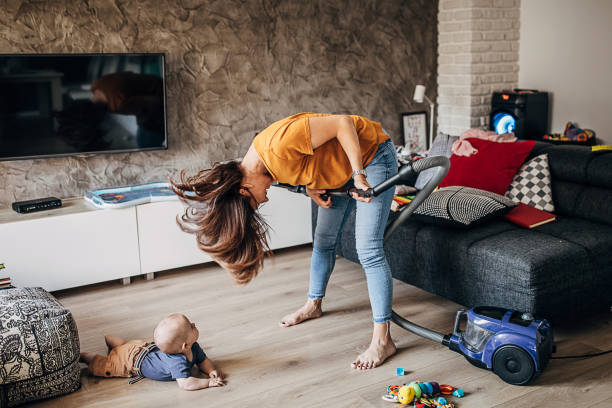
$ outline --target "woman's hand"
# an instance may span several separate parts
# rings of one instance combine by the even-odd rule
[[[331,198],[329,195],[327,201],[324,201],[321,197],[321,195],[325,193],[327,191],[323,189],[311,189],[307,187],[306,188],[306,192],[317,205],[321,207],[329,209],[332,205]]]
[[[367,181],[365,176],[360,174],[355,176],[354,181],[355,188],[359,189],[360,190],[367,190],[371,187]],[[361,197],[356,193],[352,193],[352,197],[356,200],[365,202],[369,203],[372,199],[372,197]]]

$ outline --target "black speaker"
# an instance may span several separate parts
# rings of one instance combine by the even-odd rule
[[[542,136],[548,132],[547,126],[548,122],[548,93],[535,90],[516,89],[512,91],[493,92],[489,125],[491,130],[499,134],[514,132],[515,136],[520,139],[542,139]]]

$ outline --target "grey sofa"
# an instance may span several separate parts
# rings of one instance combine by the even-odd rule
[[[411,219],[398,228],[385,247],[394,278],[454,301],[467,307],[482,305],[517,309],[547,318],[554,322],[608,309],[612,303],[612,151],[592,152],[590,147],[574,146],[559,146],[537,142],[527,160],[542,153],[548,153],[557,221],[530,230],[519,227],[501,218],[496,219],[466,230],[430,225]],[[337,250],[338,254],[354,262],[359,262],[354,245],[354,212],[346,222]],[[313,204],[313,233],[316,220],[316,205]],[[391,212],[390,221],[398,215]]]

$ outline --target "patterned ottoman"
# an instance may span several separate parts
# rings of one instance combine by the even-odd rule
[[[76,325],[70,312],[66,309],[51,295],[42,288],[14,288],[0,291],[0,408],[11,407],[35,400],[61,395],[76,391],[80,387],[79,342]]]

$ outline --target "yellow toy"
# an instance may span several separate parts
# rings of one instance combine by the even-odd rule
[[[410,385],[405,385],[400,388],[398,394],[398,402],[403,405],[407,405],[411,403],[413,400],[415,395],[414,394],[414,390],[412,386]]]

